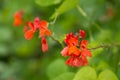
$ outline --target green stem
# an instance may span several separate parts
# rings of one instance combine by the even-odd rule
[[[86,19],[90,20],[91,23],[95,26],[97,26],[95,27],[99,29],[98,30],[102,31],[101,27],[99,26],[101,25],[99,25],[92,20],[82,8],[78,5],[76,6],[78,10]]]
[[[60,41],[56,39],[52,36],[50,36],[50,38],[60,45],[61,45],[62,48],[64,48],[64,46]]]
[[[107,44],[96,46],[98,47],[91,48],[88,50],[95,50],[101,48],[105,48],[114,47],[112,46],[120,47],[120,43],[115,43],[117,44],[110,43],[112,44]]]
[[[54,25],[57,19],[58,15],[57,11],[56,14],[56,15],[53,21],[49,23],[52,25]]]

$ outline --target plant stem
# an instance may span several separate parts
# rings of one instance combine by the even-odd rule
[[[117,44],[110,43],[112,44],[106,44],[102,45],[92,48],[88,49],[91,50],[95,50],[101,48],[106,48],[114,46],[120,47],[120,43],[115,43]]]
[[[61,45],[62,48],[64,48],[63,44],[58,40],[56,39],[52,36],[50,36],[50,38],[60,45]]]
[[[54,20],[50,22],[48,22],[52,25],[54,25],[57,19],[58,15],[57,11],[56,9],[56,14]]]

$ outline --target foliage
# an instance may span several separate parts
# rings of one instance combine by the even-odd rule
[[[56,80],[119,80],[120,78],[120,66],[119,68],[120,60],[120,36],[120,9],[119,11],[120,4],[120,0],[0,0],[0,80]],[[79,31],[79,29],[82,29],[86,31],[86,35],[85,39],[89,40],[89,44],[88,47],[93,55],[92,58],[88,58],[89,62],[89,65],[84,67],[70,67],[65,64],[65,60],[68,58],[63,58],[60,53],[64,46],[63,40],[65,39],[65,35],[70,32],[74,32],[74,33]],[[41,39],[38,38],[38,32],[35,33],[33,39],[29,41],[25,39],[23,35],[24,35],[23,28],[26,25],[22,25],[19,27],[14,27],[13,25],[14,17],[14,13],[20,10],[24,10],[24,15],[23,20],[26,22],[30,20],[31,22],[36,16],[40,17],[40,20],[46,20],[50,22],[49,27],[53,34],[51,35],[56,39],[54,40],[50,37],[47,38],[49,46],[49,48],[48,52],[44,53],[42,52],[41,47]],[[50,24],[53,23],[55,18],[56,19],[54,24]]]

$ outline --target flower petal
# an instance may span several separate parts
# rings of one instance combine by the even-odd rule
[[[23,11],[21,10],[22,11],[17,11],[14,15],[14,26],[16,26],[16,27],[21,25],[22,23],[22,19]]]
[[[68,56],[68,49],[70,48],[66,47],[61,51],[62,56]]]
[[[29,31],[25,32],[24,36],[27,40],[31,40],[33,38],[34,32],[33,30],[27,30]]]
[[[40,37],[50,36],[51,34],[50,30],[41,28],[39,34]]]
[[[75,46],[71,46],[68,51],[68,55],[80,56],[79,55],[81,54],[79,49]]]
[[[45,52],[48,50],[48,45],[46,40],[43,36],[41,41],[42,43],[42,51]]]
[[[47,28],[48,26],[48,22],[44,20],[43,19],[40,23],[39,29],[40,28]]]
[[[29,28],[35,31],[36,30],[34,25],[33,22],[28,22],[28,26],[31,27]]]
[[[83,38],[84,38],[86,34],[84,30],[80,30],[79,33],[80,33],[80,37]]]
[[[81,55],[87,57],[87,56],[92,57],[92,55],[90,51],[86,49],[84,49],[81,51]]]
[[[22,23],[22,19],[20,18],[15,18],[14,22],[14,26],[20,26]]]
[[[80,48],[83,49],[87,48],[88,42],[87,40],[82,40],[80,44]]]
[[[36,29],[38,29],[40,25],[40,21],[39,17],[36,17],[34,20],[34,25]]]

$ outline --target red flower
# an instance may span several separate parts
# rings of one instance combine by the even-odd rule
[[[19,11],[15,13],[14,16],[14,26],[20,26],[22,23],[22,19],[23,11]]]
[[[86,34],[84,30],[80,30],[79,33],[80,33],[80,37],[83,38],[84,38]]]
[[[45,52],[48,50],[48,45],[46,40],[43,36],[41,41],[42,45],[42,51]]]
[[[91,52],[87,49],[88,41],[86,40],[79,41],[77,33],[75,36],[73,33],[69,33],[71,34],[67,34],[66,37],[64,41],[67,45],[61,52],[62,56],[67,56],[71,57],[69,58],[68,59],[66,62],[67,65],[72,66],[76,66],[76,67],[88,65],[88,63],[87,56],[91,57],[92,56]],[[82,30],[80,30],[80,35],[83,39],[85,35],[85,32]],[[80,45],[77,44],[80,43]]]
[[[51,35],[51,31],[47,28],[48,26],[48,22],[44,20],[40,21],[40,20],[37,16],[34,20],[34,22],[28,22],[28,24],[29,25],[25,26],[24,30],[25,34],[24,35],[27,40],[29,40],[33,38],[34,34],[38,29],[39,31],[39,37],[41,38],[42,48],[43,53],[44,52],[48,50],[48,46],[47,42],[45,38],[46,36],[50,36]]]

